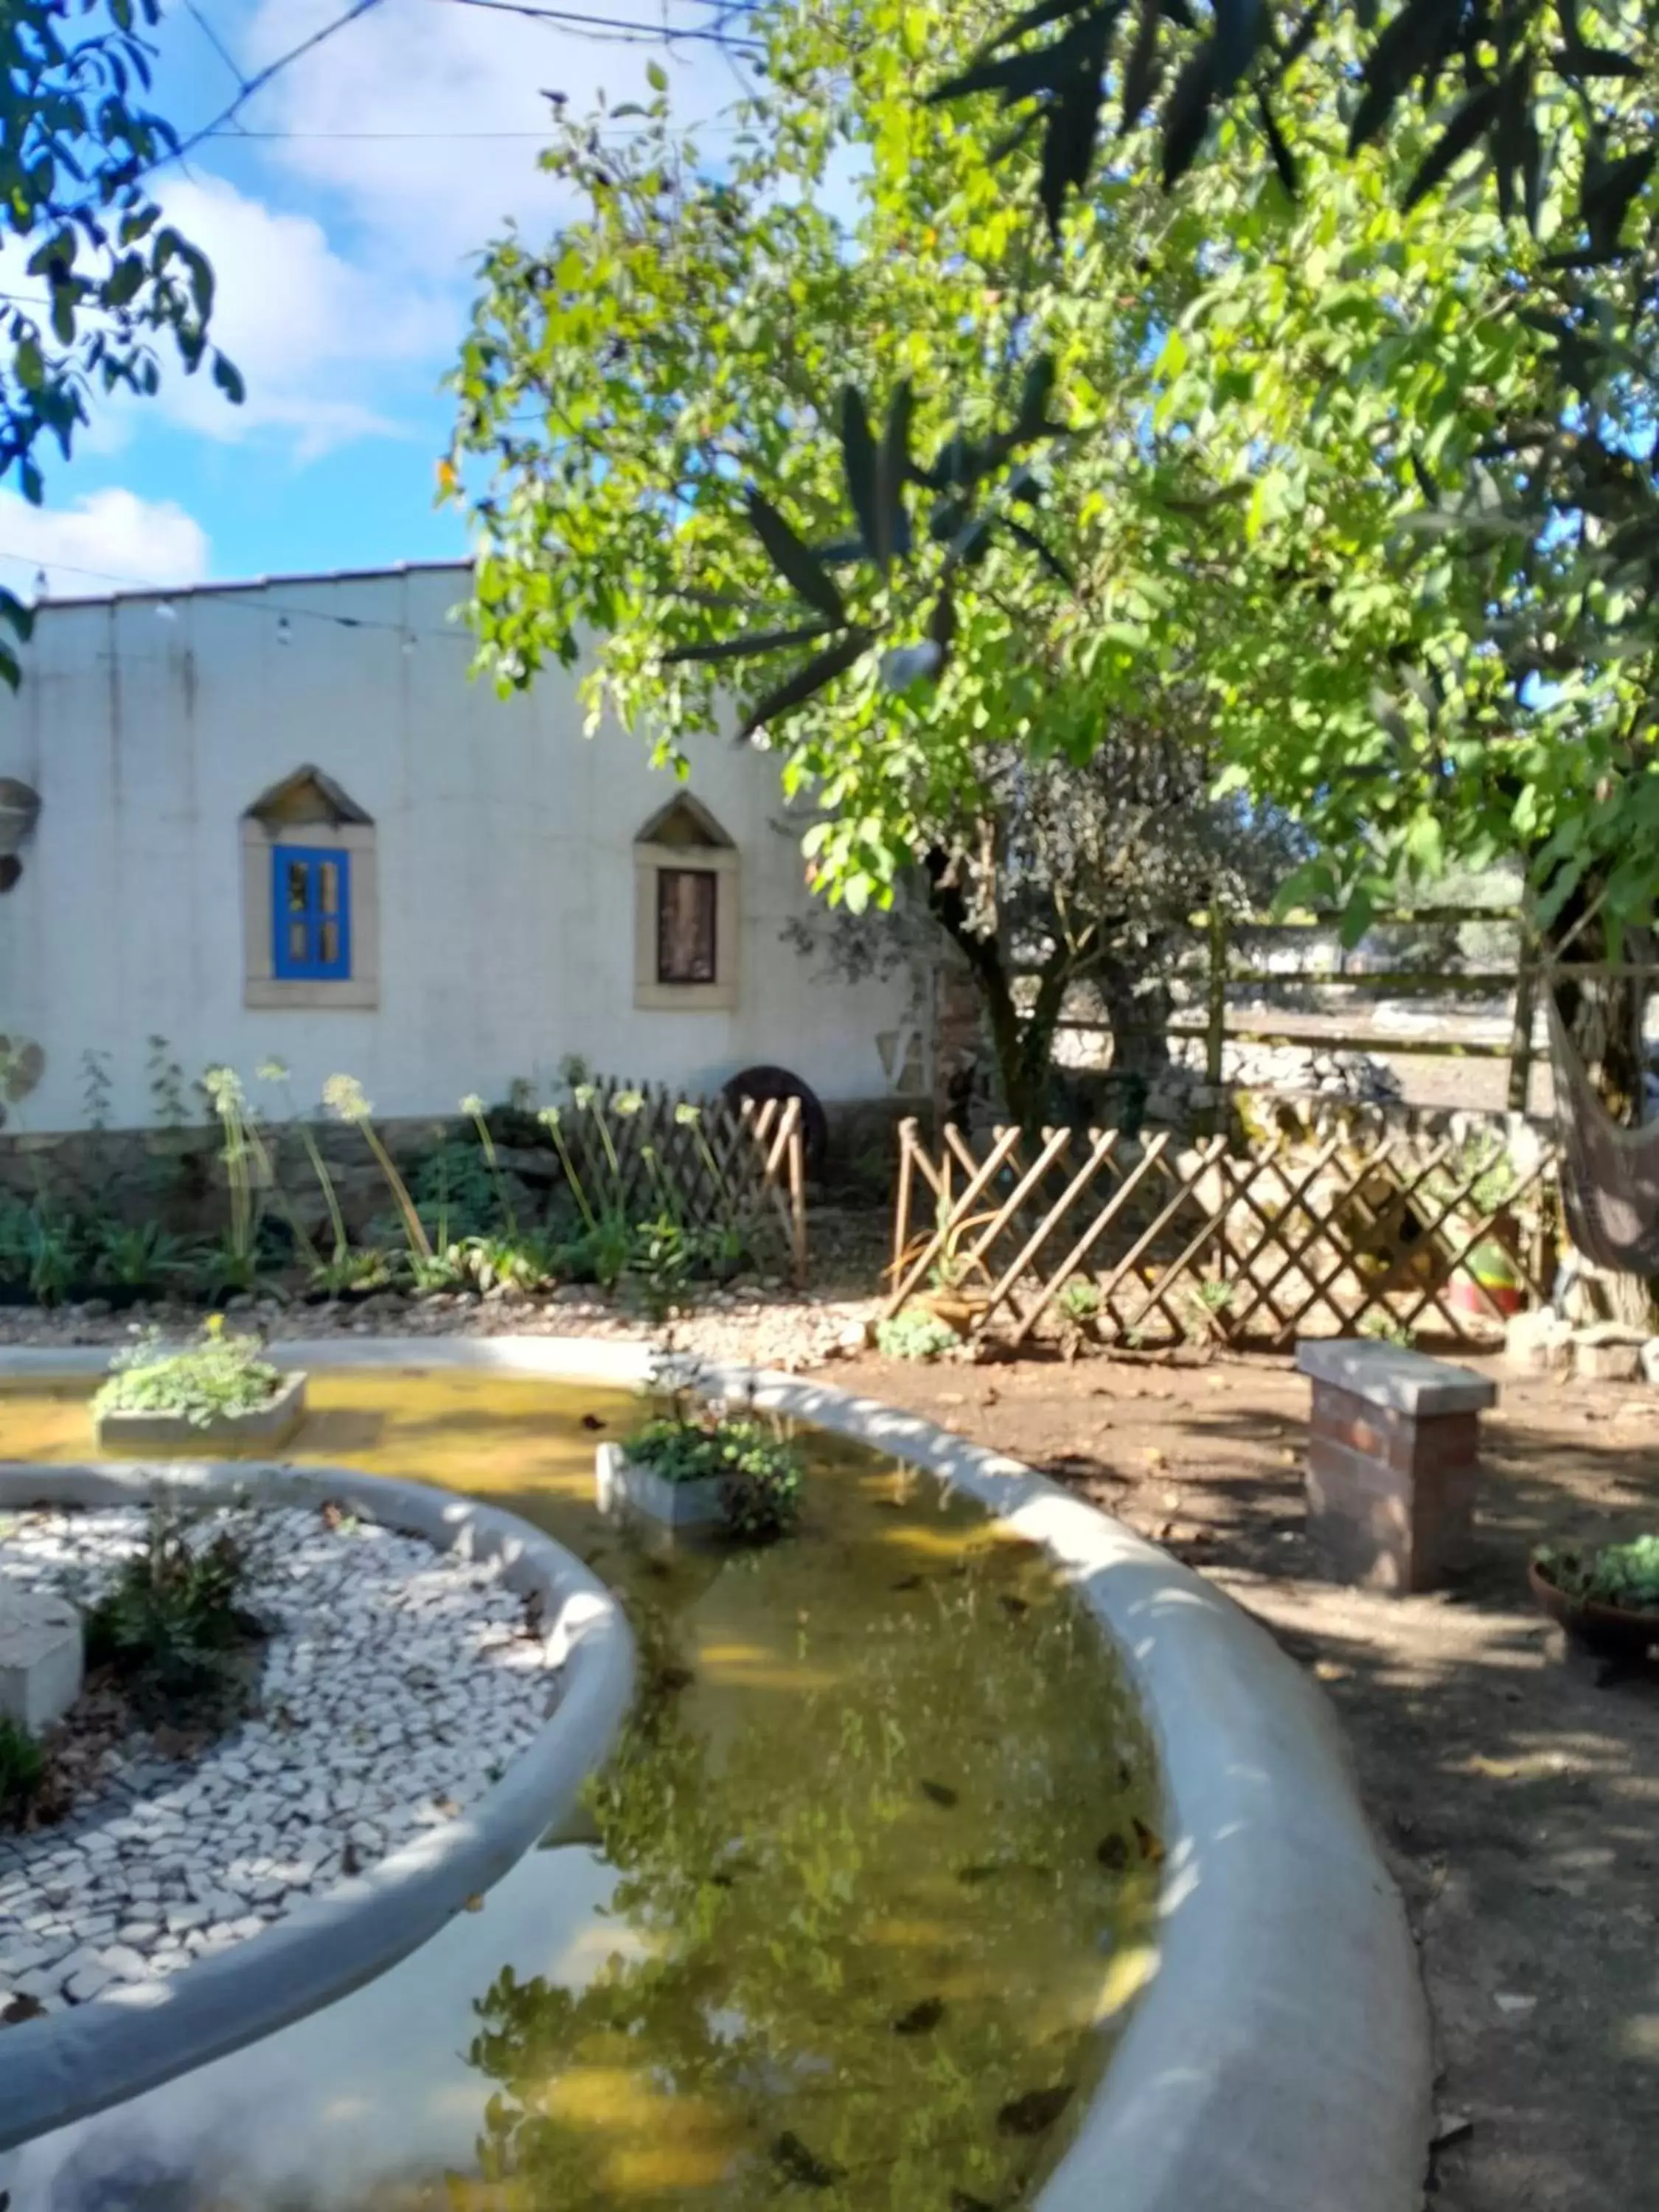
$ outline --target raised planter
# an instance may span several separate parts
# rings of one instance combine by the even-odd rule
[[[601,1512],[631,1512],[676,1528],[707,1527],[719,1522],[723,1516],[723,1478],[709,1477],[687,1482],[671,1482],[655,1470],[630,1461],[622,1445],[609,1442],[597,1447],[595,1466],[598,1501]]]
[[[285,1375],[275,1395],[264,1405],[245,1413],[215,1417],[205,1424],[194,1423],[181,1415],[149,1411],[110,1410],[94,1415],[94,1439],[99,1449],[118,1454],[185,1451],[204,1456],[270,1450],[289,1440],[305,1417],[307,1376],[303,1371]]]
[[[1570,1638],[1605,1656],[1638,1660],[1659,1643],[1659,1613],[1636,1610],[1573,1596],[1547,1578],[1534,1561],[1528,1561],[1528,1580],[1536,1600],[1546,1614],[1563,1627]]]
[[[617,1601],[574,1555],[518,1516],[428,1485],[338,1468],[198,1463],[160,1472],[135,1467],[0,1462],[0,1511],[40,1504],[100,1506],[151,1504],[161,1491],[184,1504],[337,1505],[469,1559],[501,1562],[505,1587],[536,1602],[551,1659],[561,1669],[554,1709],[494,1785],[455,1819],[423,1832],[281,1919],[255,1940],[206,1956],[168,1982],[159,2004],[149,1984],[112,1990],[69,2009],[0,2029],[0,2152],[194,2070],[332,2002],[394,1965],[467,1911],[578,1804],[584,1784],[608,1755],[631,1700],[634,1644]],[[27,1370],[2,1358],[0,1374]]]

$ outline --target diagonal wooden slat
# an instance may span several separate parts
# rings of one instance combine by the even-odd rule
[[[920,1256],[914,1261],[894,1287],[886,1310],[890,1317],[897,1314],[946,1249],[957,1230],[959,1220],[969,1217],[973,1205],[1018,1145],[1020,1132],[1016,1128],[1003,1129],[983,1163],[975,1164],[968,1155],[969,1180],[959,1199],[942,1198],[939,1216],[933,1233]]]
[[[990,1312],[1009,1298],[1015,1285],[1079,1196],[1089,1187],[1115,1147],[1118,1132],[1093,1132],[1089,1153],[1058,1200],[1041,1219],[1006,1267],[991,1291]],[[1063,1277],[1051,1279],[1038,1304],[1028,1311],[1020,1310],[1012,1341],[1022,1342],[1045,1304],[1057,1291]],[[1115,1194],[1102,1221],[1097,1224],[1095,1234],[1121,1209],[1134,1183],[1132,1180]],[[1153,1146],[1161,1149],[1168,1141],[1166,1137],[1153,1139]],[[1153,1152],[1151,1146],[1142,1166],[1150,1166]],[[1091,1236],[1083,1242],[1085,1253],[1094,1241]],[[1068,1273],[1075,1272],[1078,1262],[1073,1260]]]

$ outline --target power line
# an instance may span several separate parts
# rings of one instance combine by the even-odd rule
[[[233,61],[229,64],[237,78],[238,88],[235,97],[209,121],[140,172],[144,174],[183,159],[197,146],[222,130],[252,97],[292,64],[317,48],[380,3],[380,0],[352,0],[352,5],[251,76],[244,76]]]
[[[680,28],[642,23],[634,20],[586,14],[536,4],[533,0],[443,0],[443,4],[466,6],[531,20],[590,29],[615,39],[618,42],[669,44],[696,40],[714,44],[726,52],[766,52],[764,41],[736,34],[721,28]]]
[[[484,142],[526,140],[549,143],[554,128],[550,124],[537,129],[454,130],[435,126],[404,130],[325,130],[246,129],[238,125],[211,133],[212,137],[228,143],[347,142],[442,143],[456,140]],[[685,125],[686,131],[701,137],[731,135],[744,127],[738,123],[714,118]],[[628,138],[640,136],[646,126],[613,128],[602,118],[590,126],[602,137]],[[22,296],[0,293],[0,298]]]
[[[225,45],[219,33],[196,0],[185,0],[188,11],[239,86],[243,81],[240,67]]]

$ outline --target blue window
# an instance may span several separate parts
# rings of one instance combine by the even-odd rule
[[[280,844],[273,848],[273,969],[276,978],[317,980],[350,977],[349,854],[345,851]]]

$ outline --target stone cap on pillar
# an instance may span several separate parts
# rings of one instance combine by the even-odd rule
[[[1497,1402],[1496,1383],[1469,1369],[1380,1340],[1366,1339],[1299,1340],[1296,1364],[1314,1381],[1342,1389],[1372,1404],[1413,1419],[1481,1410]]]

